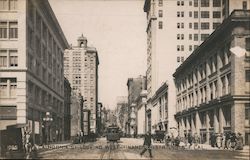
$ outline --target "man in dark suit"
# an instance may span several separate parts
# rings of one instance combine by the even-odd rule
[[[144,147],[144,148],[140,154],[142,156],[148,149],[150,156],[150,158],[154,157],[152,156],[151,145],[151,136],[150,132],[147,132],[147,133],[144,138],[144,145],[143,143]]]

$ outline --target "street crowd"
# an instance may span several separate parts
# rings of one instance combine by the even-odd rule
[[[219,149],[225,149],[238,150],[242,150],[243,148],[243,137],[241,133],[237,133],[227,132],[228,133],[220,134],[216,133],[212,133],[210,137],[210,144],[212,148],[216,147]],[[176,149],[174,148],[181,149],[179,148],[186,149],[184,148],[193,149],[201,149],[202,147],[201,139],[199,135],[196,132],[193,136],[190,134],[185,135],[184,137],[180,137],[179,134],[176,138],[172,135],[166,135],[165,138],[165,145],[170,149]]]

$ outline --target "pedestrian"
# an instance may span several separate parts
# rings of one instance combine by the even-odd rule
[[[140,154],[142,156],[148,149],[149,155],[150,153],[150,158],[154,157],[152,156],[151,145],[151,136],[150,132],[147,132],[147,133],[144,138],[144,145],[143,143],[144,148]]]
[[[243,150],[243,135],[242,137],[241,133],[238,133],[236,140],[236,150]]]
[[[197,133],[195,133],[194,136],[194,149],[199,148],[199,137]]]
[[[216,138],[216,143],[218,148],[220,149],[222,145],[222,134],[218,134]]]
[[[189,132],[188,137],[189,149],[191,148],[192,144],[192,137],[190,133]]]
[[[225,133],[223,134],[222,135],[222,147],[221,145],[222,149],[225,149],[226,141],[226,137]]]

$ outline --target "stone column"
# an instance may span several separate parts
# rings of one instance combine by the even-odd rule
[[[209,143],[210,135],[209,130],[210,126],[209,121],[210,121],[208,111],[206,111],[205,114],[206,118],[205,116],[206,120],[206,143],[208,144]]]
[[[222,107],[219,107],[219,133],[223,133],[224,131],[223,127],[224,125],[224,117],[222,109]]]
[[[199,136],[200,134],[201,124],[200,120],[199,113],[198,111],[195,112],[196,126],[196,132]]]
[[[231,112],[231,130],[236,133],[240,132],[244,137],[245,133],[244,135],[245,131],[245,104],[243,103],[236,103],[232,105]]]
[[[219,133],[219,124],[217,114],[218,111],[217,108],[214,108],[214,131],[215,133]]]
[[[193,136],[195,132],[195,125],[194,118],[194,114],[191,114],[191,132]]]

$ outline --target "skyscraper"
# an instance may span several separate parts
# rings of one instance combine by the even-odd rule
[[[90,111],[90,127],[91,131],[96,132],[96,119],[98,100],[98,69],[99,61],[97,51],[94,47],[88,47],[87,44],[87,38],[82,35],[77,40],[78,44],[77,46],[73,46],[72,45],[70,49],[65,50],[64,59],[64,74],[71,84],[73,94],[78,95],[79,93],[83,96],[84,100],[84,109],[89,109]]]

